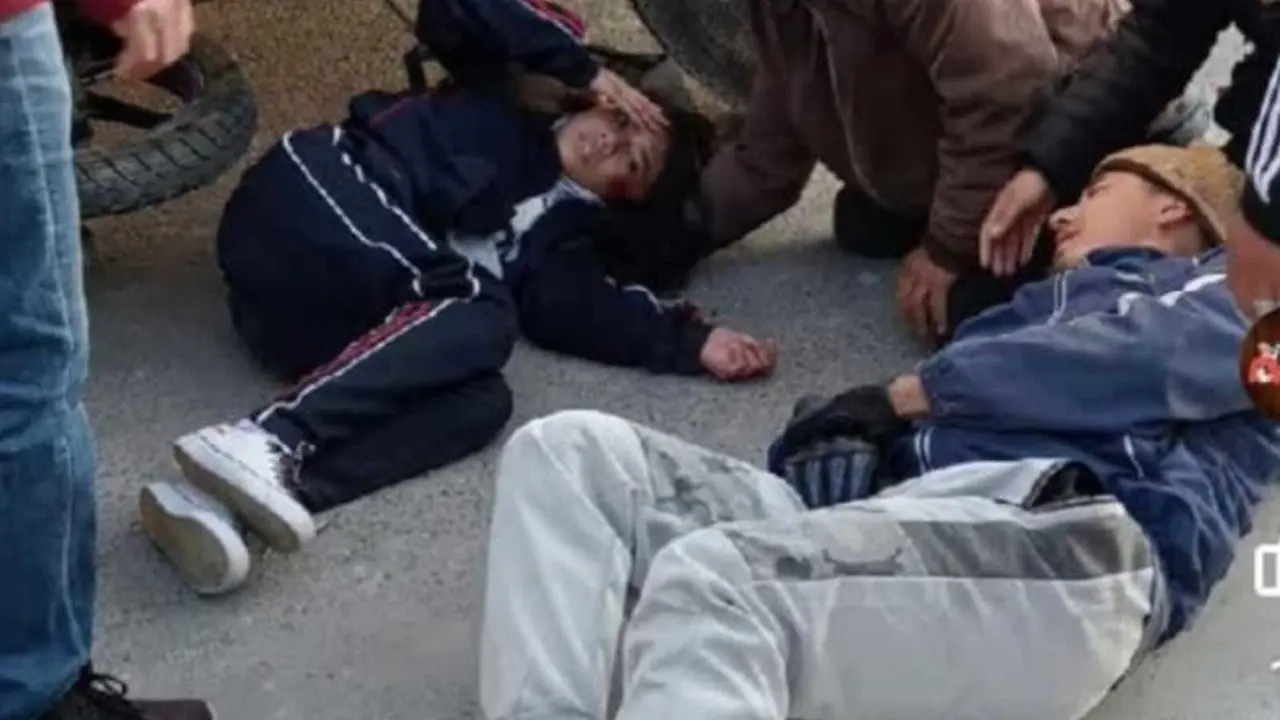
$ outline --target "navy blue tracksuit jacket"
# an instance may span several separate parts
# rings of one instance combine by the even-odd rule
[[[1189,626],[1228,571],[1239,539],[1251,530],[1254,510],[1280,468],[1280,427],[1256,412],[1235,369],[1247,328],[1226,285],[1226,253],[1220,247],[1194,259],[1167,257],[1143,247],[1095,250],[1087,265],[1021,288],[1014,299],[959,326],[954,342],[925,361],[917,371],[931,400],[931,417],[894,442],[889,461],[897,477],[914,477],[937,469],[969,462],[1042,457],[1070,459],[1088,466],[1143,528],[1157,550],[1168,587],[1170,609],[1164,640]]]
[[[551,117],[530,116],[487,88],[511,61],[555,76],[572,86],[586,86],[597,70],[566,21],[525,0],[427,0],[420,10],[419,28],[424,41],[449,68],[456,88],[424,95],[361,94],[352,100],[346,121],[287,134],[246,173],[227,205],[219,231],[218,252],[236,326],[257,358],[282,375],[303,378],[255,415],[257,421],[303,458],[299,493],[318,510],[463,456],[488,442],[510,418],[511,394],[500,374],[519,331],[540,346],[593,360],[665,373],[700,373],[699,353],[711,329],[684,306],[665,306],[643,288],[618,286],[600,271],[587,239],[604,209],[599,198],[562,175]]]

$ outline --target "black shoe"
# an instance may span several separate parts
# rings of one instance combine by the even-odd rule
[[[126,698],[128,687],[115,677],[94,673],[90,667],[86,667],[81,673],[75,684],[53,709],[41,716],[38,720],[215,720],[216,716],[208,703],[202,700],[190,699],[160,701],[130,700]]]
[[[873,259],[901,259],[918,244],[927,226],[927,219],[899,214],[881,206],[856,187],[845,185],[838,193],[835,200],[833,225],[836,243],[842,250],[858,256]]]

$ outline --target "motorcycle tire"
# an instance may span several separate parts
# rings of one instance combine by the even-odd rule
[[[755,48],[745,3],[740,0],[631,0],[633,11],[654,38],[679,67],[732,110],[743,110],[749,97],[757,63]]]
[[[193,75],[201,81],[200,93],[169,120],[138,137],[116,146],[78,148],[74,156],[82,219],[122,214],[159,204],[213,183],[248,151],[257,128],[258,112],[255,96],[237,63],[217,42],[198,33],[193,38],[189,55],[180,62],[195,66]]]

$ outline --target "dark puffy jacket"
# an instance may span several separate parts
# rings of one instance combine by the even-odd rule
[[[1274,208],[1270,202],[1278,173],[1270,171],[1280,163],[1280,133],[1264,131],[1269,117],[1280,124],[1280,103],[1263,101],[1280,49],[1280,3],[1275,0],[1133,0],[1132,9],[1113,37],[1082,64],[1024,141],[1026,161],[1044,174],[1059,198],[1073,198],[1082,190],[1094,166],[1109,152],[1142,142],[1149,124],[1184,88],[1211,52],[1220,33],[1234,23],[1255,48],[1234,70],[1231,84],[1217,104],[1215,120],[1233,136],[1227,151],[1233,161],[1249,170],[1251,178],[1242,207],[1254,228],[1280,242],[1280,195]],[[1259,141],[1251,145],[1255,124],[1260,128]]]

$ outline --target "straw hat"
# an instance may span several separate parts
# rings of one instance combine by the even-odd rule
[[[1214,244],[1221,244],[1225,238],[1227,219],[1237,211],[1245,182],[1244,174],[1230,162],[1219,149],[1206,145],[1195,145],[1188,147],[1161,145],[1144,145],[1130,148],[1110,155],[1099,164],[1093,174],[1094,178],[1108,171],[1132,172],[1189,202],[1206,230],[1213,236],[1208,239]]]

